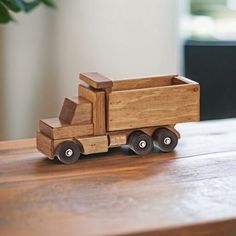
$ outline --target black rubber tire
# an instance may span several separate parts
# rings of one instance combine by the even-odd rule
[[[168,129],[164,128],[160,128],[155,131],[153,136],[154,144],[163,152],[170,152],[174,150],[178,143],[178,138],[176,134]],[[169,142],[171,143],[168,143]]]
[[[56,151],[56,155],[59,161],[63,163],[64,164],[72,164],[78,161],[78,160],[80,156],[80,148],[78,144],[72,141],[65,141],[59,145]]]
[[[146,155],[152,152],[153,148],[154,148],[152,138],[148,135],[141,131],[136,131],[132,133],[131,133],[128,138],[128,144],[131,150],[132,150],[138,155]],[[142,144],[144,145],[142,148]]]

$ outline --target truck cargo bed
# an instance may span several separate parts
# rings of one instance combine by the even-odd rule
[[[111,92],[107,94],[107,130],[112,131],[146,127],[166,125],[199,120],[199,115],[200,91],[199,84],[191,80],[173,75],[171,76],[153,77],[127,80],[113,81],[113,86]]]

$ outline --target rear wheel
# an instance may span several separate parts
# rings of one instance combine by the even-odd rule
[[[174,150],[178,143],[178,138],[176,134],[168,129],[164,128],[160,128],[155,131],[153,136],[154,142],[154,143],[161,151],[166,152],[170,152]]]
[[[60,162],[62,162],[64,164],[72,164],[78,161],[78,160],[80,156],[80,148],[78,144],[72,141],[66,141],[62,143],[61,143],[58,147],[56,151],[56,155]]]
[[[146,155],[150,153],[153,149],[153,143],[152,138],[148,135],[141,131],[137,131],[135,132],[131,133],[128,139],[128,144],[130,148],[131,149],[138,155]]]

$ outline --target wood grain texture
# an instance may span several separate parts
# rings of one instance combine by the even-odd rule
[[[111,88],[113,84],[112,80],[96,72],[90,72],[88,73],[84,73],[80,74],[80,80],[84,81],[85,82],[89,85],[93,87],[94,88],[98,89],[102,89]]]
[[[133,90],[119,91],[115,91],[108,94],[108,131],[122,130],[142,127],[157,126],[179,123],[183,122],[198,121],[200,112],[199,108],[200,100],[199,84],[185,84],[183,85],[178,85],[162,87],[148,88]]]
[[[106,132],[106,127],[105,108],[105,92],[92,89],[92,88],[84,86],[85,85],[79,85],[79,96],[80,96],[92,102],[93,106],[93,113],[92,111],[94,130],[94,135],[104,135]]]
[[[53,140],[40,132],[37,132],[36,139],[36,146],[39,151],[43,153],[49,158],[51,159],[54,155],[54,140]]]
[[[168,86],[173,85],[173,83],[172,79],[176,77],[178,75],[164,75],[162,76],[153,76],[147,77],[141,78],[143,77],[135,78],[129,78],[118,80],[114,80],[113,82],[112,91],[120,91],[125,90],[138,89],[155,87]]]
[[[35,147],[35,140],[23,140],[0,143],[0,234],[5,236],[16,235],[56,235],[60,236],[69,235],[123,235],[194,236],[232,236],[236,235],[236,190],[235,186],[236,178],[236,119],[211,122],[205,122],[176,125],[182,136],[175,152],[169,154],[156,152],[144,157],[137,157],[125,149],[116,148],[105,154],[100,154],[84,157],[75,165],[64,165],[50,161],[37,151]]]
[[[81,153],[86,154],[94,153],[93,152],[96,153],[104,152],[108,150],[108,143],[107,136],[100,138],[100,136],[96,137],[89,137],[81,138],[72,137],[60,139],[51,139],[49,138],[45,135],[39,132],[37,134],[36,145],[37,149],[43,154],[47,156],[48,158],[52,160],[55,158],[56,152],[57,149],[59,145],[66,141],[73,141],[75,142],[80,141],[82,145]]]
[[[70,98],[65,98],[59,117],[59,118],[69,124],[73,125],[84,124],[88,124],[92,123],[92,103],[85,99],[81,97],[74,97]]]
[[[52,160],[55,158],[56,152],[57,149],[59,145],[65,141],[74,141],[78,140],[74,137],[65,138],[59,139],[52,139],[48,137],[44,134],[40,132],[38,132],[36,138],[36,146],[39,151],[43,154],[47,156],[48,158]]]
[[[50,138],[55,139],[60,139],[76,137],[80,137],[89,135],[93,135],[93,124],[70,125],[69,125],[58,118],[51,118],[47,119],[44,119],[40,120],[39,125],[39,131],[46,135]]]
[[[82,144],[83,150],[83,154],[100,153],[109,151],[108,150],[108,139],[107,135],[103,135],[105,136],[87,137],[81,138],[77,138],[78,141]]]

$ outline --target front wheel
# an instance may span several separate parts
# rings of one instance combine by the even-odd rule
[[[173,132],[166,128],[160,128],[155,131],[153,136],[154,142],[154,143],[161,151],[166,152],[170,152],[174,150],[178,143],[178,139],[177,135]]]
[[[64,164],[72,164],[76,162],[77,162],[80,156],[80,148],[78,144],[72,141],[65,141],[59,145],[56,151],[56,155],[60,162],[62,162]]]

